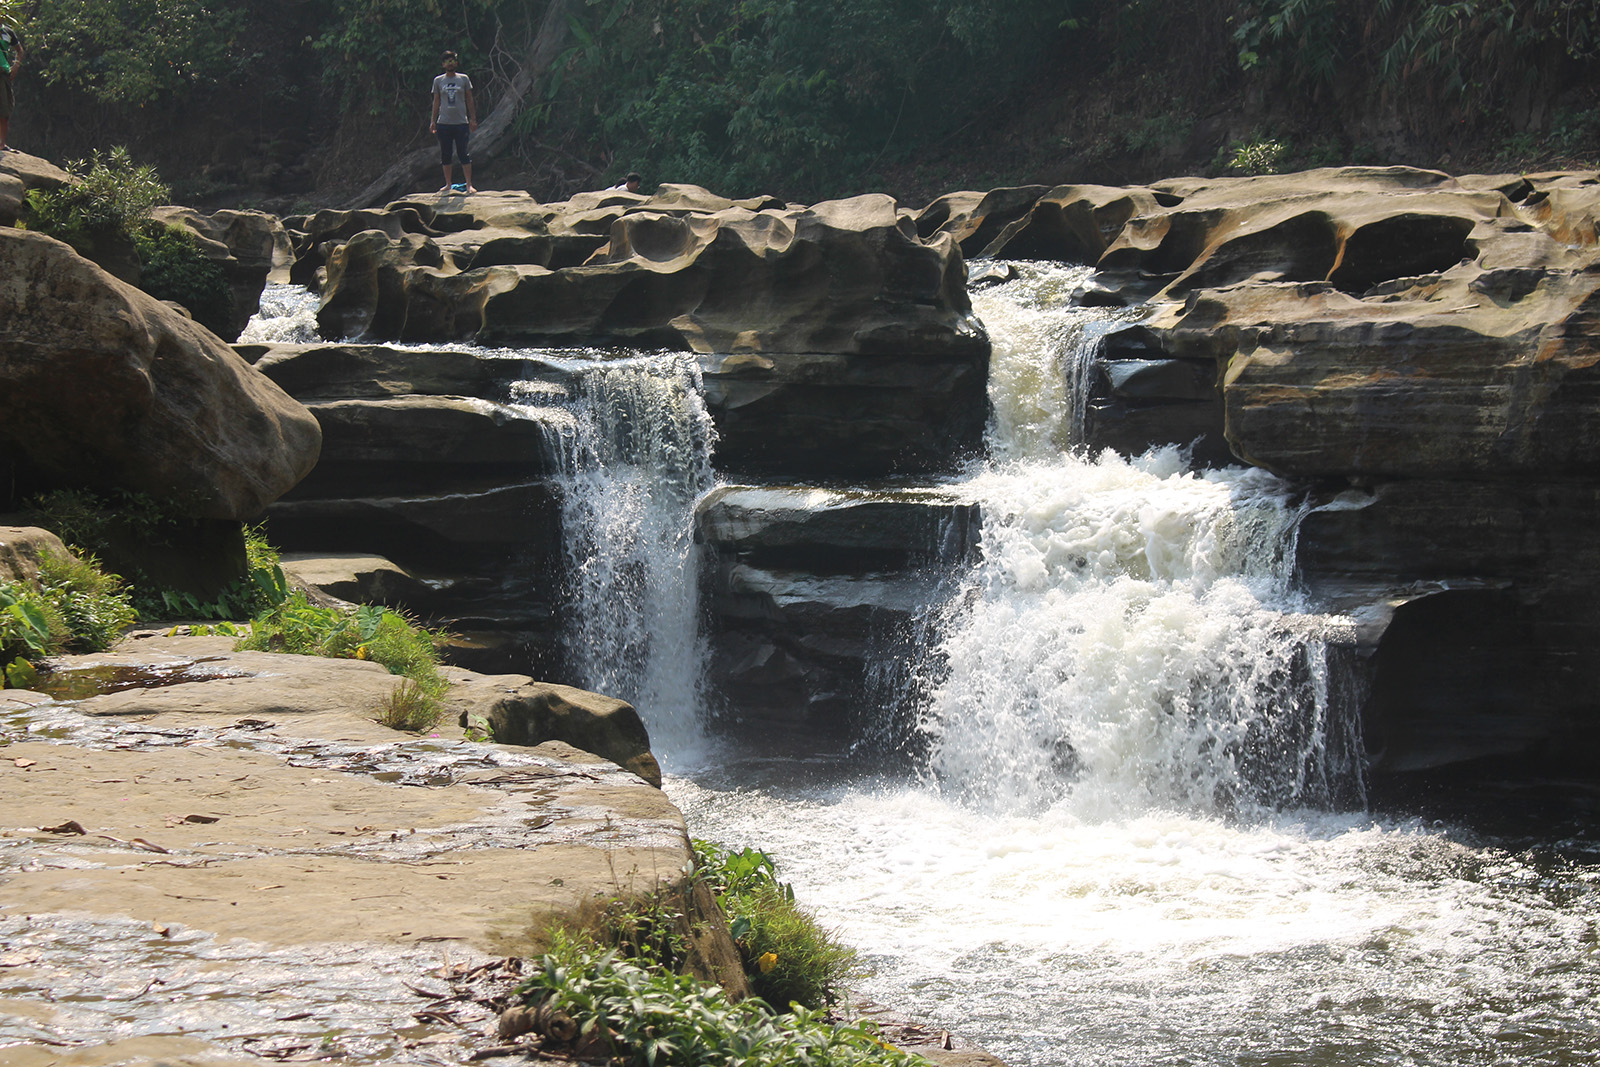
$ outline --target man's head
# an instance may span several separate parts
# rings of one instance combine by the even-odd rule
[[[454,73],[458,67],[457,54],[453,51],[447,50],[442,53],[441,60],[443,68],[446,73]]]
[[[624,184],[627,191],[632,192],[638,192],[642,179],[641,175],[636,172],[631,172],[624,178]]]

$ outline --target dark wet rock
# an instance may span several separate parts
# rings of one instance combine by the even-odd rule
[[[943,580],[975,547],[979,519],[975,506],[934,490],[854,492],[802,488],[727,486],[708,494],[699,507],[698,529],[711,554],[704,591],[712,654],[711,673],[726,730],[757,743],[825,747],[893,733],[894,700],[904,697],[882,664],[915,662],[919,635],[929,613],[948,593]]]
[[[471,690],[456,699],[473,701],[460,709],[460,726],[482,730],[497,743],[528,746],[559,740],[608,759],[658,788],[661,784],[661,770],[651,750],[648,734],[634,707],[625,701],[561,685],[516,678],[516,684],[491,697],[479,697]]]

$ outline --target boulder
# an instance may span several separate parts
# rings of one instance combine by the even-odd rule
[[[7,489],[16,499],[47,488],[127,489],[182,502],[186,512],[211,519],[250,519],[302,479],[316,462],[321,435],[313,416],[208,332],[137,290],[113,278],[57,240],[26,231],[0,230],[0,387],[5,417],[0,424],[0,462],[9,472]]]
[[[41,556],[47,554],[64,559],[72,555],[57,535],[43,528],[21,525],[0,525],[0,582],[32,582],[37,576]]]
[[[605,758],[659,788],[661,784],[661,769],[650,749],[648,733],[633,706],[621,700],[566,686],[521,679],[496,679],[518,684],[490,700],[471,693],[457,699],[472,701],[460,711],[460,726],[483,728],[496,743],[533,746],[556,739]]]
[[[0,227],[11,227],[21,215],[27,193],[36,189],[47,193],[77,180],[72,175],[46,160],[13,149],[0,154]]]

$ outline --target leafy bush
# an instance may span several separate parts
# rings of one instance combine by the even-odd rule
[[[727,916],[754,993],[771,1004],[798,1004],[817,1009],[837,1002],[842,986],[856,964],[856,952],[842,945],[818,924],[814,917],[797,905],[792,887],[778,880],[776,866],[766,853],[749,848],[735,852],[702,840],[694,841],[698,876],[710,886]]]
[[[48,606],[38,592],[21,583],[0,582],[0,668],[4,668],[4,680],[0,685],[25,684],[20,680],[33,674],[28,658],[46,655],[50,645]]]
[[[83,560],[46,553],[41,556],[38,583],[0,582],[0,668],[4,668],[4,685],[31,685],[35,673],[29,658],[62,651],[91,652],[108,648],[120,638],[124,630],[138,619],[118,578],[101,572],[92,557]]]
[[[390,700],[394,713],[401,721],[435,724],[442,713],[440,698],[450,685],[437,670],[438,650],[445,636],[417,626],[396,610],[366,604],[351,612],[311,604],[303,592],[296,592],[253,621],[250,633],[236,644],[239,649],[370,660],[413,682],[413,689]],[[400,726],[404,729],[421,729],[425,726]]]
[[[647,1067],[732,1067],[756,1063],[766,1067],[851,1067],[868,1064],[907,1067],[927,1061],[884,1043],[870,1023],[840,1025],[829,1022],[822,1012],[802,1008],[778,1015],[757,998],[733,1004],[719,987],[702,985],[692,978],[641,967],[609,953],[568,952],[543,956],[533,974],[517,987],[516,993],[526,1001],[569,1016],[578,1031],[574,1044],[588,1060],[609,1057],[611,1061]]]
[[[70,161],[66,167],[79,181],[51,191],[31,190],[27,197],[28,213],[25,219],[28,228],[45,232],[76,246],[100,236],[117,235],[130,238],[151,210],[169,200],[170,192],[150,165],[135,165],[126,148],[118,146],[103,154],[97,150],[89,160]]]
[[[133,241],[141,262],[140,288],[157,299],[174,301],[189,310],[196,321],[219,334],[227,331],[232,315],[232,293],[226,278],[218,265],[207,258],[193,234],[183,227],[165,225],[150,219],[135,231]]]
[[[40,592],[52,615],[51,651],[94,652],[111,647],[138,618],[120,577],[102,572],[93,556],[82,559],[60,557],[48,552],[41,555],[39,577]]]
[[[1281,170],[1289,148],[1284,142],[1269,138],[1258,138],[1250,141],[1234,143],[1226,165],[1229,170],[1246,175],[1277,173]]]

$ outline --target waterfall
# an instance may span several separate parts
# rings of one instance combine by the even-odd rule
[[[567,657],[579,686],[630,701],[646,718],[657,750],[678,751],[698,741],[704,652],[698,624],[698,561],[693,518],[695,500],[714,484],[709,455],[715,432],[703,402],[698,363],[690,353],[658,354],[577,364],[571,404],[575,427],[562,452],[560,477],[570,616],[564,628]]]
[[[313,343],[321,340],[316,319],[321,298],[303,286],[280,284],[269,284],[263,288],[258,312],[250,321],[238,339],[239,344],[283,343]]]
[[[1294,535],[1304,511],[1291,486],[1261,470],[1187,471],[1181,451],[1170,447],[1133,459],[1070,450],[1081,438],[1086,378],[1103,335],[1137,311],[1071,307],[1069,297],[1088,277],[1087,268],[1023,265],[1018,279],[975,295],[975,309],[994,339],[989,465],[966,484],[984,512],[980,560],[944,613],[920,728],[927,742],[930,769],[943,790],[1003,810],[1042,810],[1062,804],[1081,818],[1107,818],[1167,805],[1208,812],[1328,802],[1360,790],[1358,750],[1351,716],[1339,715],[1326,644],[1346,623],[1311,611],[1292,581]]]

